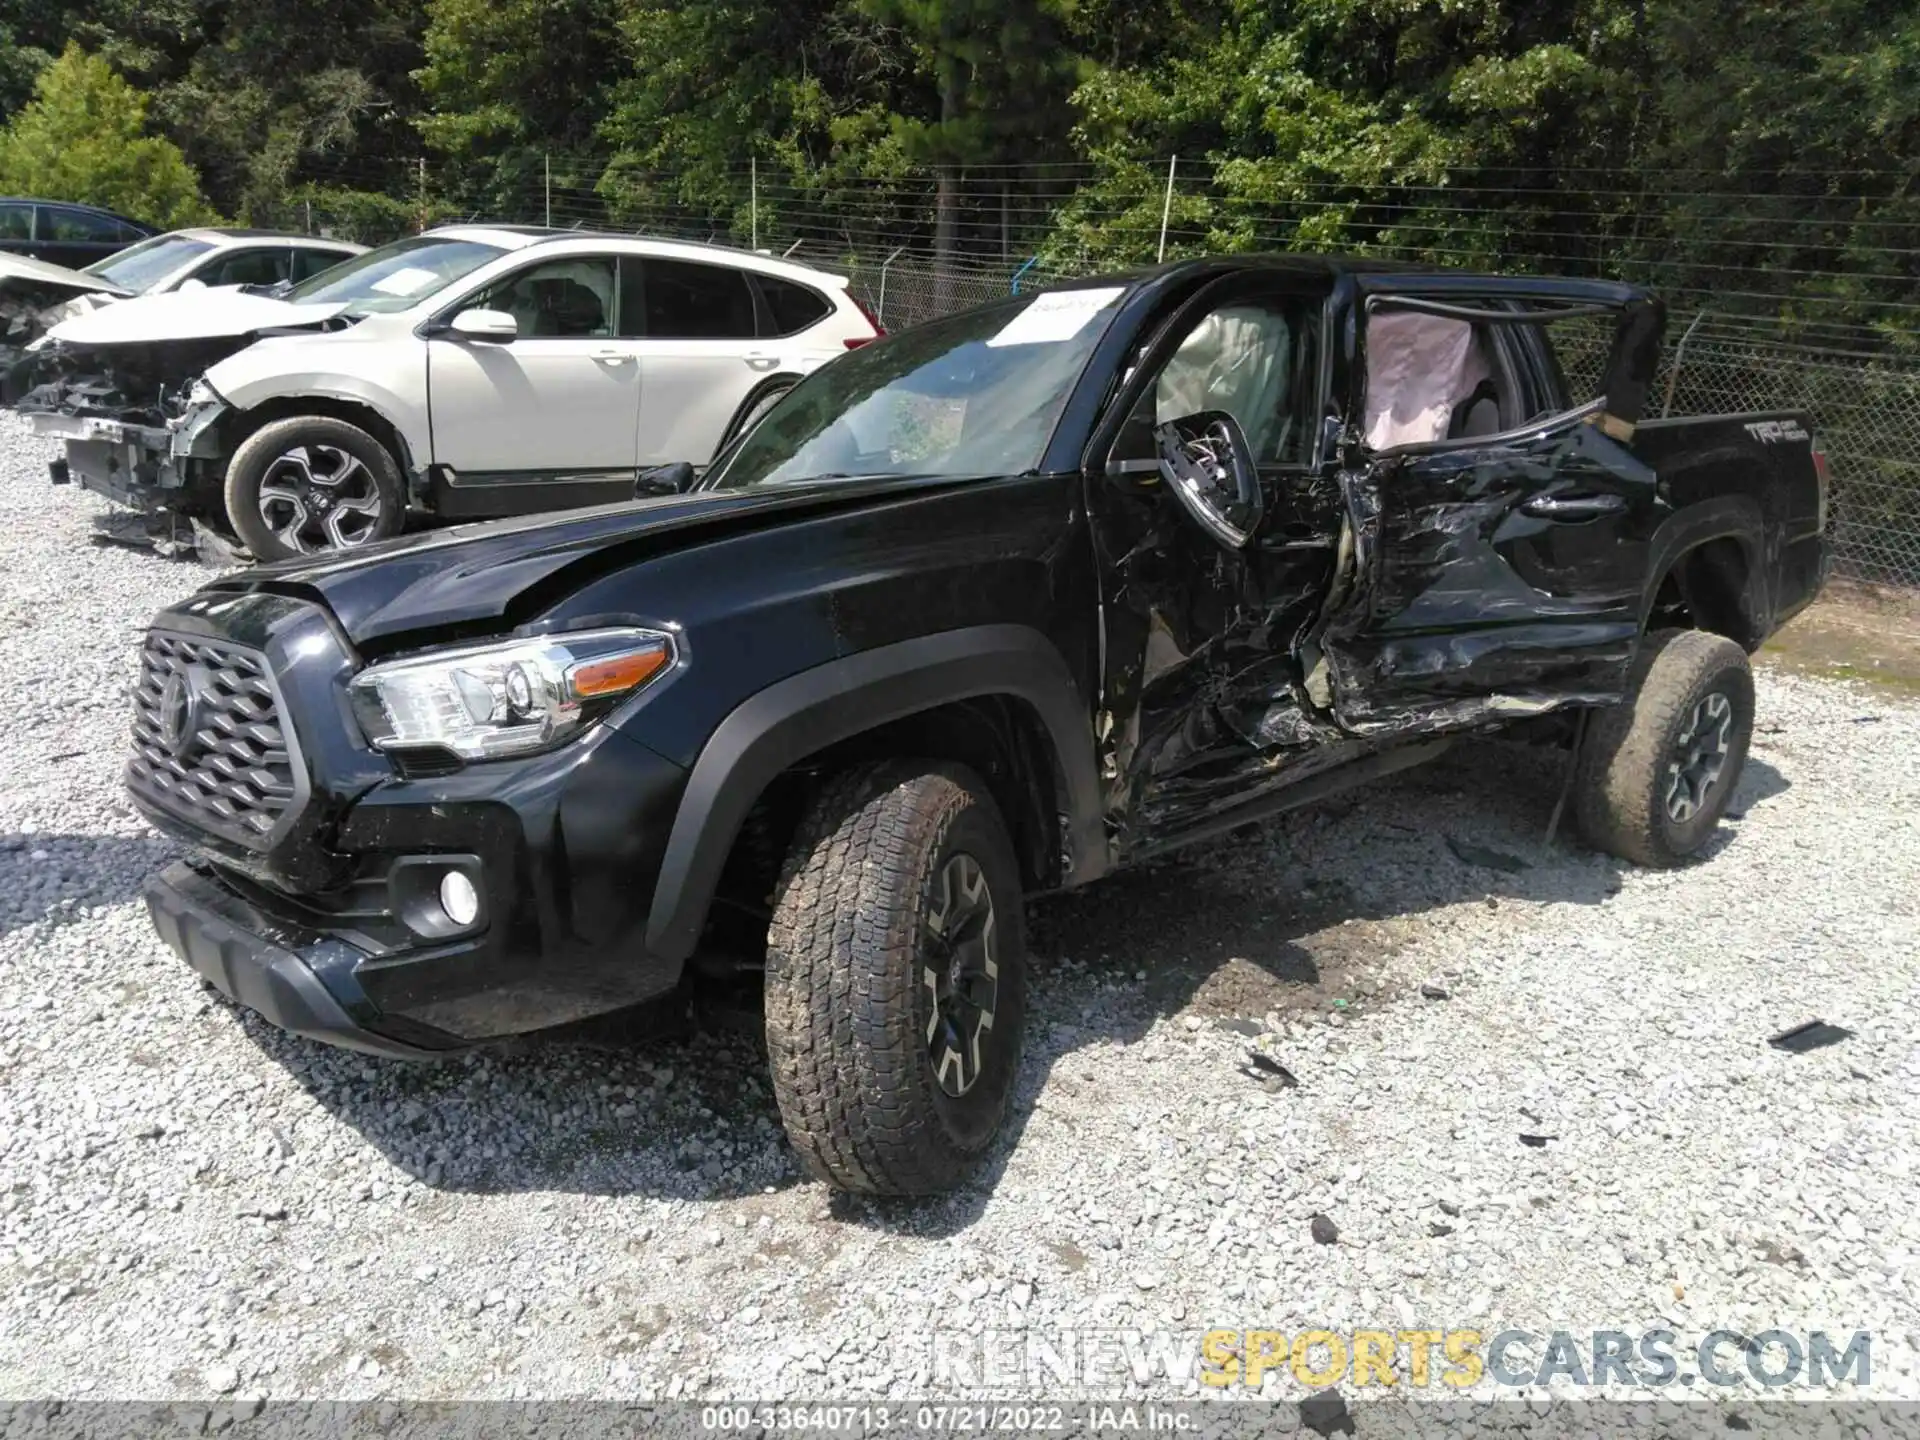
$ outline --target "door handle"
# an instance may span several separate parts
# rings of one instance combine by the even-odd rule
[[[777,357],[768,356],[757,354],[750,354],[745,357],[745,362],[751,370],[763,372],[776,368],[779,362]]]
[[[631,362],[634,358],[633,353],[611,348],[603,348],[593,351],[593,358],[597,361],[609,364],[618,365]]]
[[[1562,496],[1544,495],[1531,498],[1521,504],[1522,513],[1537,518],[1576,521],[1591,520],[1625,511],[1629,507],[1625,497],[1610,492],[1588,495]]]

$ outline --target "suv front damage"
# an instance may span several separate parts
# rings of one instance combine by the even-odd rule
[[[294,306],[278,299],[239,290],[147,297],[69,319],[33,343],[6,371],[3,402],[30,420],[37,435],[66,442],[64,456],[49,463],[54,484],[76,483],[134,512],[132,516],[108,515],[96,522],[103,538],[170,549],[203,548],[218,562],[232,557],[231,546],[202,521],[219,515],[220,455],[213,428],[228,407],[203,378],[208,369],[268,334],[312,331],[340,323],[337,307]]]
[[[0,373],[18,361],[45,333],[57,324],[134,293],[115,282],[22,255],[0,255]]]

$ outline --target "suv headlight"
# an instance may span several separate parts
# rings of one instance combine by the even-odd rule
[[[379,750],[440,749],[470,761],[534,753],[557,747],[674,665],[677,653],[672,635],[638,628],[612,628],[532,637],[522,640],[444,650],[371,666],[352,679],[350,692],[355,713],[371,744]]]

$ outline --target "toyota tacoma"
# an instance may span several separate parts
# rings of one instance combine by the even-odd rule
[[[477,525],[223,578],[158,616],[145,643],[126,784],[148,818],[199,847],[146,891],[157,930],[211,984],[287,1031],[378,1055],[420,1058],[633,1006],[718,974],[760,987],[778,1108],[811,1171],[856,1192],[925,1193],[958,1184],[995,1140],[1014,1091],[1027,991],[1023,898],[1071,887],[1430,758],[1456,738],[1526,721],[1565,738],[1574,816],[1588,842],[1634,862],[1670,866],[1703,850],[1737,786],[1755,715],[1748,655],[1817,593],[1827,570],[1825,467],[1804,414],[1648,418],[1664,311],[1637,287],[1591,281],[1493,278],[1293,257],[1200,260],[1018,297],[923,325],[838,359],[803,381],[696,481],[686,464],[643,476],[646,496],[564,516]]]

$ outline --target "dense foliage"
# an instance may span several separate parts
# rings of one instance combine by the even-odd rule
[[[147,100],[100,59],[72,47],[38,74],[33,96],[0,136],[0,192],[55,196],[96,205],[166,228],[204,221],[210,216],[195,175],[176,145],[147,133]]]
[[[1381,247],[1441,260],[1627,272],[1732,304],[1889,323],[1889,301],[1912,302],[1920,131],[1920,0],[1196,0],[335,0],[321,7],[276,0],[0,0],[0,115],[7,115],[12,188],[83,189],[106,152],[142,144],[142,122],[183,153],[214,209],[238,219],[287,223],[312,215],[367,236],[449,213],[538,218],[557,189],[580,219],[700,221],[739,239],[805,234],[858,250],[913,242],[966,261],[1041,256],[1059,265],[1137,261],[1158,251],[1164,207],[1171,247]],[[148,100],[99,106],[100,143],[70,134],[63,95],[102,85],[108,64]],[[189,208],[170,169],[142,212],[162,220]],[[1177,186],[1166,207],[1166,165],[1178,156]]]

